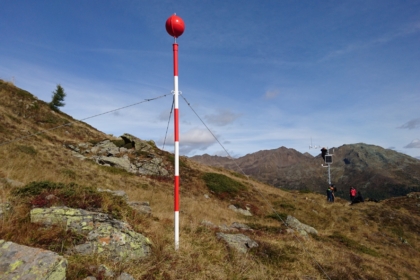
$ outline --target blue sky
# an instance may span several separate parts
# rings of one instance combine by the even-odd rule
[[[310,144],[331,147],[360,142],[382,146],[416,157],[420,156],[420,1],[409,0],[319,1],[183,1],[103,1],[74,0],[70,1],[0,1],[2,15],[0,19],[0,78],[9,81],[49,103],[57,84],[61,84],[67,94],[62,111],[77,119],[81,119],[162,95],[169,96],[85,121],[103,132],[117,136],[127,132],[147,141],[152,139],[162,148],[172,103],[171,91],[173,87],[172,39],[165,31],[165,21],[174,13],[183,18],[186,26],[185,32],[177,41],[179,45],[179,88],[191,107],[180,96],[180,154],[191,156],[197,154],[226,155],[196,115],[195,111],[232,156],[236,157],[262,150],[274,149],[282,146],[317,155],[320,149],[309,149]],[[171,119],[165,149],[173,152],[173,119]]]

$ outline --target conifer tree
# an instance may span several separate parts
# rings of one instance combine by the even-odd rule
[[[66,94],[60,84],[58,84],[56,89],[57,90],[53,91],[52,100],[49,104],[50,108],[56,111],[59,111],[59,107],[62,107],[66,104],[63,102],[66,95]]]

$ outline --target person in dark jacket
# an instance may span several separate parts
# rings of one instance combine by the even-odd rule
[[[328,187],[326,191],[327,193],[327,201],[330,202],[332,201],[332,191],[331,187]]]
[[[327,201],[330,202],[334,202],[335,197],[334,193],[336,190],[336,189],[332,183],[328,188],[327,191]]]
[[[356,193],[358,194],[357,195],[353,200],[351,204],[352,205],[356,203],[364,202],[363,196],[362,195],[360,191]]]

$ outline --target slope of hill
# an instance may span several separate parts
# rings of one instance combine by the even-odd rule
[[[334,161],[331,167],[331,180],[338,188],[337,195],[347,199],[349,187],[354,186],[367,197],[381,199],[404,195],[413,191],[420,191],[420,161],[409,156],[377,146],[359,143],[357,144],[345,145],[334,149],[333,157]],[[322,167],[323,160],[320,156],[310,157],[295,150],[283,147],[273,150],[256,152],[237,159],[231,159],[206,155],[191,157],[192,160],[213,166],[221,166],[238,172],[242,172],[264,182],[280,188],[315,191],[324,193],[328,182],[327,168]]]
[[[383,201],[379,203],[367,202],[350,206],[347,201],[337,198],[335,203],[327,203],[324,196],[310,192],[286,191],[272,187],[223,168],[206,166],[182,157],[180,168],[181,186],[180,233],[180,249],[174,251],[173,204],[173,182],[171,177],[134,174],[114,167],[102,166],[91,160],[79,160],[65,144],[96,143],[105,139],[120,141],[68,116],[61,112],[52,112],[47,105],[30,94],[8,83],[0,81],[0,196],[0,209],[7,205],[7,211],[0,215],[0,239],[28,246],[52,250],[68,259],[67,279],[83,279],[88,276],[94,276],[98,279],[114,279],[118,276],[106,276],[97,270],[102,264],[116,272],[125,272],[137,279],[420,279],[420,232],[419,193]],[[153,244],[150,257],[133,261],[112,259],[99,255],[70,255],[66,252],[88,238],[60,227],[45,227],[31,222],[28,213],[32,207],[74,206],[89,210],[98,209],[130,224],[134,230],[147,236]],[[124,201],[103,196],[97,192],[98,188],[125,192],[131,201],[148,201],[152,210],[150,215],[142,215],[131,212]],[[259,245],[248,249],[246,254],[238,252],[219,239],[221,233],[246,235]],[[316,229],[317,233],[307,235],[283,223],[288,214]],[[289,157],[289,162],[297,165],[319,160],[281,147],[278,152]],[[246,216],[232,210],[230,205],[249,210],[253,216]],[[155,154],[170,160],[172,155],[156,149]],[[63,188],[38,189],[41,181],[45,187],[60,184]],[[258,159],[255,155],[255,162],[248,167],[257,170]],[[0,262],[0,273],[7,267]],[[17,193],[26,193],[26,197],[16,197]],[[246,225],[249,229],[243,226],[233,228],[232,224]],[[405,166],[411,166],[411,161],[405,161]],[[326,175],[323,168],[320,177]],[[354,165],[363,165],[355,160]]]

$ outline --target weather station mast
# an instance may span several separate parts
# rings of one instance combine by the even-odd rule
[[[185,27],[184,21],[178,15],[174,14],[167,19],[165,26],[167,31],[170,36],[174,38],[173,49],[174,88],[173,92],[174,96],[174,230],[175,250],[179,249],[179,191],[179,116],[178,97],[179,93],[178,88],[178,45],[176,39],[184,33]]]
[[[328,184],[331,185],[331,175],[330,166],[333,162],[332,157],[333,155],[329,153],[329,150],[327,146],[327,148],[319,146],[313,146],[312,143],[312,138],[311,140],[311,144],[309,147],[309,149],[317,149],[321,148],[321,155],[324,161],[324,163],[320,165],[323,167],[327,167],[328,169]]]

